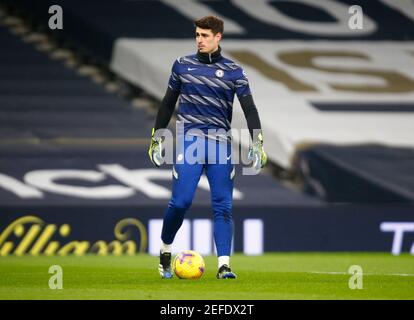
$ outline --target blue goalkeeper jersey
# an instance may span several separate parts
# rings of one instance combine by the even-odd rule
[[[197,135],[201,134],[208,138],[217,139],[216,135],[213,136],[209,135],[209,129],[213,130],[217,130],[221,129],[227,131],[231,129],[234,96],[236,93],[239,99],[244,96],[251,95],[251,93],[248,80],[242,68],[232,61],[220,55],[213,63],[202,63],[196,54],[178,58],[174,63],[168,85],[171,90],[179,92],[179,104],[177,112],[177,121],[184,126],[184,134],[190,134]],[[228,139],[228,136],[218,135],[219,140]],[[192,129],[198,129],[197,133],[189,132]]]

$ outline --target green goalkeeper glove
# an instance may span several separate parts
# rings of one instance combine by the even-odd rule
[[[253,142],[253,143],[249,148],[248,156],[248,160],[253,162],[253,167],[257,170],[258,170],[264,167],[267,162],[267,156],[264,150],[263,145],[263,138],[262,133],[259,133],[257,137]]]
[[[162,163],[162,138],[160,137],[154,137],[154,134],[155,130],[153,127],[152,132],[151,143],[148,152],[151,161],[155,166],[160,167]]]

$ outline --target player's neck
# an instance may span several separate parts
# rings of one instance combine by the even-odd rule
[[[214,63],[218,61],[222,58],[221,53],[221,48],[219,45],[218,47],[214,52],[208,53],[203,53],[199,51],[197,53],[197,57],[200,62],[208,64]]]

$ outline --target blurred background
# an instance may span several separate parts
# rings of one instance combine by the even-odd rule
[[[319,251],[348,251],[414,253],[414,2],[400,0],[354,1],[347,0],[313,1],[213,1],[41,0],[1,0],[0,5],[0,255],[65,255],[69,254],[130,255],[141,252],[158,255],[162,218],[171,193],[171,165],[157,169],[152,166],[147,153],[156,113],[166,88],[174,59],[196,52],[193,19],[215,14],[224,20],[223,55],[242,65],[246,71],[262,123],[269,164],[258,176],[243,176],[239,165],[235,184],[233,214],[235,220],[234,251],[258,256],[266,252]],[[207,256],[214,253],[209,187],[206,178],[202,177],[192,206],[178,235],[173,251],[192,248]],[[235,100],[233,124],[235,128],[247,128],[240,105]],[[247,145],[241,143],[241,151],[247,153]]]

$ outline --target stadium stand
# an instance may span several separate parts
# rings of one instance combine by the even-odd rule
[[[0,100],[1,185],[0,194],[2,208],[8,212],[37,213],[45,219],[56,219],[56,213],[46,214],[57,207],[72,211],[73,216],[82,215],[96,216],[105,202],[105,210],[120,211],[118,207],[139,210],[150,216],[149,211],[161,214],[167,204],[171,177],[171,166],[155,170],[148,159],[147,150],[154,116],[142,110],[134,108],[127,102],[108,92],[101,86],[65,67],[61,61],[53,61],[49,56],[34,49],[32,45],[24,43],[5,28],[0,27],[0,39],[5,49],[0,52],[1,79]],[[234,195],[236,208],[257,210],[258,203],[263,206],[321,206],[321,201],[288,189],[268,175],[261,175],[251,178],[240,174]],[[193,212],[201,211],[209,217],[210,198],[207,181],[203,178],[195,199]],[[1,223],[13,220],[16,215],[4,215]],[[75,219],[74,225],[81,222]]]
[[[378,145],[378,150],[396,148],[395,156],[396,162],[401,148],[411,149],[414,145],[413,115],[414,83],[410,78],[414,64],[409,52],[414,33],[413,23],[410,17],[414,9],[410,6],[389,1],[359,1],[364,10],[364,29],[352,30],[348,25],[349,14],[343,15],[353,3],[346,0],[318,4],[284,2],[222,1],[208,3],[189,1],[129,1],[111,0],[104,3],[97,1],[31,1],[19,0],[13,2],[26,12],[27,16],[45,26],[49,17],[47,9],[53,3],[62,5],[65,10],[65,28],[59,32],[58,38],[75,43],[98,60],[105,61],[118,76],[139,87],[156,98],[161,99],[166,87],[166,81],[174,58],[194,50],[191,20],[206,12],[222,14],[228,27],[223,42],[224,53],[244,65],[250,79],[256,102],[260,109],[269,157],[278,168],[296,172],[305,177],[308,173],[295,166],[293,159],[304,154],[304,145],[312,151],[321,145],[330,145],[329,152],[333,152],[331,159],[344,150],[360,150],[365,144],[370,151],[373,143]],[[356,193],[322,197],[326,201],[353,202],[389,201],[376,190],[380,188],[392,193],[392,188],[386,184],[376,185],[358,170],[353,172],[354,179],[342,179],[343,188],[359,190],[372,187],[370,191],[352,196]],[[241,108],[235,103],[233,127],[245,128],[245,123]],[[325,185],[327,178],[313,172],[311,179]],[[407,166],[400,170],[404,175],[413,176],[412,168]],[[335,175],[328,177],[331,185],[338,183]],[[412,198],[390,197],[395,200],[409,202]],[[390,175],[382,170],[371,174],[384,174],[383,181]],[[326,24],[326,28],[318,28],[316,21]],[[334,167],[338,164],[333,161],[329,164]],[[408,186],[399,186],[409,192]],[[313,16],[312,22],[304,17]]]
[[[414,179],[414,150],[410,148],[401,148],[378,145],[347,146],[343,147],[327,145],[319,145],[312,148],[299,152],[297,157],[298,161],[297,165],[298,171],[303,172],[307,193],[316,194],[330,202],[349,202],[372,203],[378,202],[389,203],[412,203],[414,199]]]

